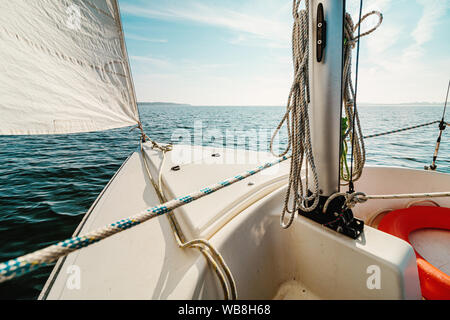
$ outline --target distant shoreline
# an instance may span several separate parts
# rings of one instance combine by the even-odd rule
[[[279,105],[193,105],[186,103],[161,102],[160,102],[137,102],[141,106],[181,106],[204,107],[284,107],[286,106],[281,104]],[[359,106],[364,107],[379,107],[388,106],[411,107],[416,106],[427,107],[436,107],[443,106],[443,103],[418,102],[410,103],[390,103],[392,104],[386,103],[367,103],[358,103]]]
[[[159,105],[176,106],[191,106],[190,104],[182,103],[164,102],[138,102],[138,104],[143,105]]]
[[[359,103],[360,106],[443,106],[443,103],[439,102],[432,103],[428,102],[416,102],[412,103]]]

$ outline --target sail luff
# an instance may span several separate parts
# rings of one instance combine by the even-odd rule
[[[123,26],[121,16],[120,8],[118,0],[113,0],[113,4],[115,7],[115,11],[119,28],[119,32],[120,36],[122,52],[123,55],[126,59],[126,72],[127,70],[129,88],[131,95],[131,99],[132,99],[131,103],[134,108],[138,123],[140,120],[140,116],[137,101],[136,93],[130,65],[129,57],[124,34]]]

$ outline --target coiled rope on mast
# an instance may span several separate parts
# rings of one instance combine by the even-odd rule
[[[294,73],[294,78],[289,95],[287,105],[286,112],[273,134],[270,145],[270,149],[273,154],[278,157],[284,156],[291,150],[292,154],[290,168],[290,176],[280,223],[283,228],[288,228],[292,223],[298,209],[307,212],[314,211],[319,202],[319,187],[317,171],[315,166],[312,147],[308,110],[309,98],[308,68],[309,58],[309,50],[308,46],[309,40],[309,0],[305,0],[306,10],[299,10],[301,0],[293,0],[293,14],[294,22],[292,36],[292,46]],[[273,149],[273,141],[278,134],[285,122],[288,134],[288,144],[285,150],[281,154],[276,154]],[[302,182],[302,170],[303,162],[305,162],[306,178]],[[309,169],[313,180],[311,189],[310,187],[308,173]],[[287,212],[289,216],[287,223],[285,221],[285,216]]]
[[[352,143],[352,172],[344,171],[343,168],[348,168],[346,152],[342,155],[340,164],[341,172],[341,180],[348,182],[358,180],[361,176],[365,164],[366,158],[365,146],[358,112],[356,104],[356,94],[351,75],[351,71],[352,51],[361,38],[370,34],[376,30],[381,24],[383,20],[382,14],[377,11],[371,11],[360,18],[355,26],[350,14],[346,13],[344,25],[344,49],[343,90],[344,108],[348,123],[348,128],[342,138],[343,143],[347,146],[345,141],[348,137]],[[378,23],[374,27],[363,33],[360,32],[362,22],[372,15],[377,15],[379,19]],[[358,34],[355,35],[356,30],[358,30]]]
[[[299,10],[301,0],[293,0],[293,12],[294,22],[292,36],[292,45],[294,72],[294,78],[288,98],[286,112],[275,130],[271,140],[270,147],[271,153],[278,157],[286,155],[291,149],[292,156],[289,181],[280,223],[283,228],[288,228],[292,223],[298,208],[304,212],[310,212],[316,209],[319,202],[319,188],[318,177],[313,155],[308,111],[309,105],[309,84],[308,80],[309,48],[309,0],[305,0],[305,10]],[[351,78],[351,52],[361,37],[368,35],[377,29],[381,24],[383,19],[381,13],[377,11],[368,12],[355,26],[350,15],[346,14],[344,24],[344,34],[345,38],[343,80],[343,94],[345,112],[350,124],[342,139],[350,138],[357,141],[352,150],[352,155],[355,159],[355,168],[350,175],[341,174],[344,181],[356,180],[361,176],[365,161],[365,147],[359,118],[355,103],[355,92]],[[275,138],[284,124],[286,124],[288,139],[287,148],[279,154],[274,153],[273,144]],[[364,33],[360,33],[359,28],[362,22],[372,15],[377,15],[379,19],[378,24]],[[305,162],[305,178],[302,182],[302,168]],[[341,168],[344,160],[347,168],[347,159],[342,157]],[[357,29],[360,34],[355,37],[354,33]],[[287,223],[285,217],[288,212],[289,216]],[[312,177],[312,187],[309,182]]]

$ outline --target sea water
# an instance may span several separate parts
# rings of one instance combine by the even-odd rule
[[[71,236],[87,210],[110,179],[129,155],[138,149],[139,130],[131,131],[129,127],[102,132],[65,135],[39,136],[20,136],[0,137],[0,261],[4,261],[44,247]],[[153,140],[164,143],[192,143],[215,146],[224,145],[235,148],[267,151],[271,134],[285,112],[285,107],[238,107],[140,104],[140,115],[146,132]],[[366,139],[367,164],[422,169],[426,165],[430,165],[439,131],[438,124],[386,136]],[[364,136],[442,119],[442,106],[364,106],[359,109]],[[36,299],[53,267],[49,266],[22,277],[0,285],[0,299]],[[448,128],[443,135],[437,162],[437,171],[450,173],[450,133]],[[282,130],[279,144],[282,149],[286,144],[286,133]],[[257,131],[257,139],[239,139]]]

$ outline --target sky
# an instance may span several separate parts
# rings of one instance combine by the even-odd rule
[[[292,59],[291,46],[292,20],[292,0],[119,0],[126,40],[138,101],[143,102],[171,102],[198,105],[285,105],[292,82]],[[364,0],[363,13],[378,9],[383,13],[384,21],[378,29],[361,41],[358,92],[359,103],[384,103],[443,102],[450,77],[450,0]],[[352,14],[354,20],[358,20],[359,0],[347,0],[347,11]],[[376,19],[372,18],[363,24],[362,32],[374,25]]]

